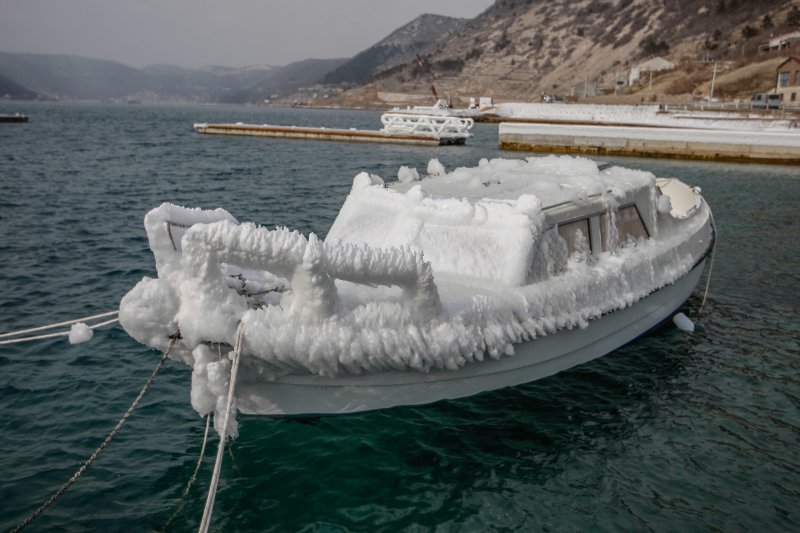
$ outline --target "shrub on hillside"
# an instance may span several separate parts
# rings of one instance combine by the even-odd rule
[[[667,86],[664,92],[668,95],[691,94],[695,89],[699,85],[710,78],[710,74],[704,71],[697,71],[673,81]]]
[[[787,15],[786,22],[787,26],[791,28],[800,28],[800,10],[797,6],[793,6]]]
[[[670,48],[666,42],[662,40],[660,41],[652,36],[649,36],[641,41],[641,55],[646,56],[655,56],[668,53]]]

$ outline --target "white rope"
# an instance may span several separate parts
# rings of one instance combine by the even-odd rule
[[[0,345],[5,345],[44,339],[66,336],[70,335],[70,331],[66,331],[64,332],[59,332],[29,337],[10,339],[0,341]],[[88,326],[89,329],[94,329],[119,322],[118,318],[109,320]],[[49,329],[56,326],[46,326],[42,328],[33,328],[38,330]],[[5,336],[14,335],[14,332],[10,334],[5,334]],[[19,334],[22,332],[16,332],[15,334]],[[66,323],[70,325],[70,322]]]
[[[71,325],[75,323],[88,321],[109,316],[117,315],[120,311],[116,310],[99,314],[76,319],[52,324],[38,327],[30,328],[14,332],[0,334],[0,338],[11,337],[34,332],[41,331],[67,325]]]
[[[203,514],[199,528],[199,533],[207,533],[209,529],[211,517],[213,510],[217,488],[219,480],[222,460],[227,439],[227,429],[234,396],[234,390],[236,382],[242,346],[243,330],[243,323],[240,322],[237,332],[235,346],[234,359],[232,364],[228,390],[227,400],[222,427],[220,431],[220,441],[218,447],[215,465]]]
[[[195,482],[203,460],[208,439],[208,437],[210,426],[211,416],[210,414],[205,416],[206,420],[205,429],[203,441],[198,460],[193,473],[186,487],[179,500],[179,503],[176,509],[162,528],[163,531],[167,531],[168,527],[179,514],[185,505],[185,499],[194,483]]]
[[[177,333],[172,339],[167,350],[164,353],[136,398],[114,428],[108,435],[101,445],[95,450],[89,458],[58,491],[54,494],[30,516],[13,529],[11,533],[17,533],[26,527],[36,518],[40,515],[68,490],[86,470],[90,465],[108,445],[117,434],[130,416],[138,406],[144,395],[165,363],[168,356],[179,337]]]
[[[697,313],[697,318],[701,315],[704,308],[709,290],[715,255],[715,253],[719,238],[713,214],[709,209],[712,226],[714,229],[714,243],[712,248],[708,274],[701,304]]]

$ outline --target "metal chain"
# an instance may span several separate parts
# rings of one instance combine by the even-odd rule
[[[97,457],[108,445],[117,434],[130,416],[138,406],[145,393],[149,388],[158,373],[163,367],[169,354],[180,336],[177,333],[171,337],[171,341],[168,348],[164,353],[136,398],[112,431],[108,435],[104,441],[94,452],[89,458],[58,491],[54,494],[30,516],[13,529],[11,533],[16,533],[22,530],[46,510],[71,487]]]

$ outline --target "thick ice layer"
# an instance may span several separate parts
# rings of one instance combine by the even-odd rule
[[[144,278],[121,302],[120,321],[127,331],[140,342],[164,350],[170,335],[179,331],[182,338],[174,354],[193,366],[192,404],[201,414],[222,409],[230,365],[225,355],[233,344],[238,323],[243,323],[244,341],[240,379],[245,382],[267,380],[286,373],[308,373],[329,376],[398,370],[405,371],[454,370],[473,362],[513,354],[515,344],[567,328],[584,327],[594,318],[627,306],[688,273],[708,245],[708,212],[705,206],[686,219],[676,220],[656,194],[652,174],[615,168],[602,171],[587,159],[548,157],[522,161],[484,160],[474,169],[461,168],[449,173],[436,161],[427,166],[432,175],[420,180],[417,171],[402,170],[403,182],[387,189],[381,178],[363,173],[355,177],[352,189],[325,242],[284,229],[269,230],[250,224],[238,224],[226,211],[200,212],[165,204],[147,215],[148,233],[159,267],[159,279]],[[548,222],[548,209],[561,209],[562,204],[615,206],[633,198],[643,202],[656,223],[671,229],[655,238],[630,241],[623,248],[589,254],[584,234],[571,256],[557,226]],[[183,235],[176,245],[173,217],[179,217]]]
[[[72,324],[68,337],[70,344],[78,344],[86,342],[92,339],[93,335],[93,330],[90,329],[88,325],[82,322]]]
[[[498,103],[487,111],[501,117],[544,121],[612,124],[728,130],[767,131],[771,130],[798,132],[795,121],[788,119],[775,119],[747,111],[737,112],[701,112],[681,110],[680,105],[662,107],[656,104],[629,105],[575,104],[543,103]]]
[[[515,286],[523,283],[527,270],[532,244],[540,232],[543,221],[540,202],[534,195],[522,195],[515,199],[484,199],[475,201],[459,200],[452,198],[428,198],[419,182],[404,193],[394,191],[368,181],[366,175],[360,175],[354,182],[352,190],[327,236],[327,242],[338,242],[382,248],[409,246],[423,251],[435,272],[458,274],[507,286]],[[439,162],[433,159],[427,170],[435,172],[436,180],[451,180]]]
[[[394,190],[405,192],[415,185],[419,185],[426,195],[442,199],[461,198],[472,201],[490,198],[496,200],[516,200],[522,195],[533,195],[539,198],[543,208],[567,202],[580,202],[591,196],[607,194],[615,196],[631,190],[651,187],[656,179],[651,173],[619,167],[611,167],[602,171],[594,161],[585,158],[553,155],[544,157],[530,157],[526,159],[482,159],[474,168],[460,167],[448,173],[437,160],[432,160],[427,167],[431,178],[416,181],[404,180],[393,186]]]

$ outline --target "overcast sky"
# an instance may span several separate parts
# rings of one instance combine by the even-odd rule
[[[0,0],[0,52],[73,54],[94,58],[115,60],[137,68],[152,64],[165,63],[194,68],[206,65],[244,66],[254,64],[282,65],[308,58],[350,57],[375,43],[400,26],[426,12],[471,19],[490,6],[494,0]]]

